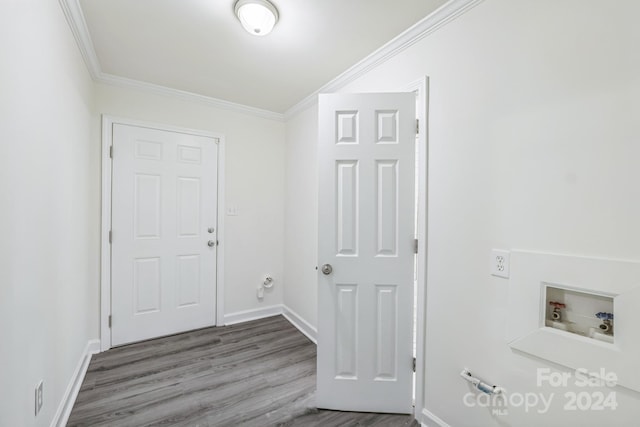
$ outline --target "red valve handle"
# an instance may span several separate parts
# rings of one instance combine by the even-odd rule
[[[558,302],[552,301],[550,301],[549,304],[556,308],[566,308],[566,304]]]

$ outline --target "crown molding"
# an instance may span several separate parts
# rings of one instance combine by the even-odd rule
[[[94,80],[98,80],[101,74],[101,69],[99,61],[95,52],[89,31],[80,5],[78,0],[59,0],[60,5],[73,34],[86,65],[91,76]]]
[[[92,79],[97,82],[119,87],[136,89],[151,93],[167,96],[191,102],[197,102],[217,108],[282,122],[285,120],[284,114],[249,106],[163,86],[118,76],[102,72],[84,16],[79,0],[59,0],[60,4]]]
[[[328,93],[335,92],[403,51],[429,35],[483,1],[484,0],[451,0],[421,20],[353,66],[299,102],[284,113],[285,120],[287,120],[315,104],[320,93]]]

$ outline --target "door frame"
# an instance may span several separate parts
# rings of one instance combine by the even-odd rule
[[[218,163],[217,168],[218,180],[217,203],[218,229],[217,236],[219,243],[217,250],[216,295],[216,325],[224,325],[224,252],[225,248],[224,231],[224,216],[225,208],[224,204],[225,174],[225,139],[224,135],[217,133],[143,121],[102,114],[101,192],[101,237],[100,312],[99,318],[100,328],[100,351],[105,351],[111,349],[111,328],[109,324],[109,317],[111,313],[111,244],[109,240],[109,233],[111,229],[112,197],[112,160],[110,154],[113,134],[113,124],[119,124],[149,128],[164,131],[176,132],[216,139],[218,144]]]
[[[424,398],[425,374],[425,338],[426,326],[428,247],[427,241],[428,237],[428,187],[429,122],[429,77],[425,76],[404,87],[402,91],[416,93],[417,101],[417,116],[419,123],[418,135],[417,139],[419,148],[418,167],[418,185],[417,192],[418,196],[417,233],[418,244],[417,263],[417,292],[415,305],[416,309],[416,356],[414,418],[419,422],[425,422],[424,412],[425,406]]]

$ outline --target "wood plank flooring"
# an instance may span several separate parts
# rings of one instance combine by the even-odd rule
[[[72,426],[222,426],[325,426],[418,426],[412,416],[358,413],[320,410],[315,409],[316,346],[281,316],[231,326],[209,328],[120,347],[94,356],[92,360],[67,425]]]

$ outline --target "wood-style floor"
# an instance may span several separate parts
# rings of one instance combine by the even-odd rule
[[[93,357],[70,417],[68,426],[321,426],[417,426],[412,416],[356,413],[319,410],[315,409],[316,346],[281,316],[270,318],[231,326],[209,328],[134,344],[110,350]]]

